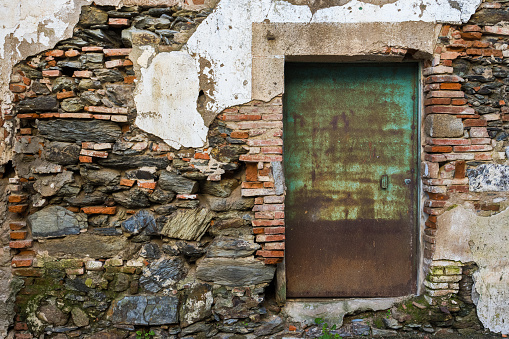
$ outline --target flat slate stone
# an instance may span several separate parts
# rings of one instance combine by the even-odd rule
[[[121,129],[119,125],[113,122],[97,120],[87,121],[83,121],[72,119],[67,120],[57,119],[56,120],[44,121],[39,121],[37,127],[40,134],[46,138],[52,140],[72,142],[81,142],[85,141],[101,143],[107,143],[114,142],[121,134]]]
[[[496,192],[509,191],[509,166],[494,164],[484,164],[467,170],[467,175],[469,179],[469,190],[475,192]]]
[[[86,216],[82,214],[76,214],[60,206],[50,206],[32,214],[28,217],[27,222],[32,231],[32,235],[34,239],[59,237],[67,235],[71,235],[80,234],[80,229],[88,227],[87,226]]]
[[[136,296],[126,296],[112,304],[110,320],[116,324],[147,325],[156,325],[173,324],[178,322],[178,298],[171,296],[161,296],[140,295]]]
[[[194,240],[199,241],[206,231],[214,215],[208,208],[199,208],[195,209],[181,209],[172,214],[160,232],[163,235],[172,238],[187,240]]]
[[[196,277],[204,281],[212,282],[219,285],[224,285],[233,287],[255,285],[269,282],[274,278],[275,267],[271,265],[266,265],[259,261],[252,258],[241,258],[237,259],[221,258],[206,258],[198,263],[196,271]]]
[[[98,259],[103,258],[110,258],[116,256],[121,256],[124,252],[129,250],[129,243],[125,237],[121,236],[112,236],[106,237],[98,235],[84,233],[79,235],[71,235],[61,239],[49,239],[44,242],[39,244],[42,251],[48,251],[48,255],[54,257],[73,256],[82,257],[87,256]]]
[[[175,285],[187,275],[187,270],[185,267],[183,258],[178,257],[173,259],[163,258],[158,260],[143,268],[143,272],[140,278],[140,285],[148,291],[156,293],[165,288],[171,287]]]
[[[81,147],[75,143],[53,142],[43,149],[43,153],[44,157],[47,161],[62,165],[67,165],[76,164],[79,162],[79,158]]]
[[[145,156],[145,155],[140,156],[126,155],[123,156],[110,154],[107,159],[100,159],[97,161],[99,165],[107,167],[126,169],[144,167],[144,166],[153,167],[160,169],[166,168],[170,164],[170,160],[166,156],[164,157]]]
[[[154,218],[151,213],[145,210],[140,210],[135,214],[121,224],[124,231],[134,234],[139,234],[143,229],[148,228],[149,233],[154,233],[157,229],[156,223]]]
[[[159,187],[165,190],[170,190],[177,193],[182,194],[191,194],[197,192],[199,188],[198,182],[186,178],[174,172],[164,171],[160,175],[158,183]]]
[[[58,108],[58,102],[55,96],[40,96],[39,97],[26,99],[22,100],[18,103],[16,107],[19,112],[39,112],[56,111]]]

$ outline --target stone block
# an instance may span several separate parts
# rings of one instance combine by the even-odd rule
[[[462,120],[450,115],[438,114],[429,114],[425,120],[424,128],[427,135],[431,137],[438,138],[450,138],[459,137],[463,136],[464,128]]]
[[[27,222],[32,231],[32,235],[34,239],[58,237],[75,234],[79,234],[81,229],[88,227],[85,215],[82,215],[73,213],[62,207],[58,206],[50,206],[36,212],[28,217]]]
[[[200,240],[204,233],[205,233],[214,214],[207,208],[199,208],[197,209],[179,210],[170,216],[170,217],[162,229],[160,233],[168,237],[173,238],[187,240]]]
[[[261,262],[253,258],[229,259],[231,258],[206,258],[199,262],[197,267],[196,274],[197,278],[206,281],[212,282],[216,284],[230,286],[232,287],[254,285],[270,282],[273,278],[275,270],[275,266],[266,266]]]

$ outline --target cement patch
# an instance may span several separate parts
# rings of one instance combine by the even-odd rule
[[[477,314],[484,326],[492,331],[505,334],[509,333],[509,324],[505,320],[509,318],[509,306],[506,301],[509,296],[509,248],[507,244],[509,237],[509,209],[490,217],[479,217],[472,211],[460,206],[446,212],[438,217],[437,223],[436,248],[433,260],[451,260],[465,262],[474,262],[479,266],[479,270],[474,273],[474,286],[476,293]]]

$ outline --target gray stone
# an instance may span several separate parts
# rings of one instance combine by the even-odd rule
[[[111,237],[107,237],[84,233],[79,235],[73,235],[60,239],[49,239],[44,242],[39,244],[39,248],[43,251],[48,251],[48,255],[56,257],[69,256],[83,257],[87,256],[98,259],[103,258],[110,258],[116,256],[122,256],[125,252],[129,251],[129,244],[126,238],[121,236]]]
[[[463,136],[464,132],[464,127],[461,119],[459,119],[454,116],[446,114],[429,114],[425,120],[424,129],[426,134],[431,137],[438,138],[448,138],[459,137]]]
[[[80,167],[80,173],[84,181],[87,183],[98,186],[112,186],[120,184],[120,172],[112,169],[104,169],[96,170],[88,169],[84,167]]]
[[[399,322],[395,319],[391,317],[387,318],[384,318],[382,319],[384,324],[386,327],[386,328],[396,330],[401,329],[403,326],[399,324]]]
[[[87,228],[86,215],[80,214],[76,214],[60,206],[50,206],[30,215],[27,219],[27,223],[31,229],[33,238],[36,239],[58,237],[80,233],[80,229]]]
[[[57,62],[57,66],[61,68],[82,69],[83,68],[83,64],[78,60],[62,60],[64,61],[59,61]]]
[[[60,104],[62,109],[66,112],[79,112],[83,110],[85,106],[83,102],[82,102],[80,98],[71,98],[63,100]]]
[[[86,62],[93,63],[102,63],[104,60],[104,54],[102,53],[85,53],[80,56],[80,60],[84,63],[88,63]]]
[[[185,256],[187,260],[193,262],[200,258],[201,257],[206,253],[206,251],[199,242],[190,242],[178,241],[176,244],[179,249],[179,252]]]
[[[166,156],[162,157],[147,156],[143,155],[142,156],[124,155],[121,156],[117,155],[113,155],[109,154],[108,159],[99,159],[98,164],[102,166],[126,169],[142,167],[144,166],[155,167],[159,169],[166,168],[170,163],[169,159]]]
[[[118,324],[147,325],[156,325],[173,324],[178,322],[178,298],[170,296],[159,296],[142,295],[138,296],[127,296],[113,303],[110,312],[110,319],[113,323]]]
[[[171,23],[172,22],[168,19],[164,18],[156,18],[148,16],[141,16],[134,19],[133,24],[137,29],[147,29],[152,31],[156,29],[165,29],[170,27]]]
[[[188,194],[197,193],[199,186],[197,182],[193,180],[188,179],[174,172],[162,171],[160,174],[158,183],[159,187],[165,190],[170,190],[177,193],[182,194]]]
[[[274,266],[266,265],[259,261],[252,258],[240,258],[236,259],[222,258],[205,258],[198,263],[196,271],[197,278],[204,281],[213,282],[216,284],[234,287],[260,284],[270,282],[273,278],[275,270]]]
[[[161,39],[159,35],[153,32],[146,30],[136,30],[131,32],[131,43],[134,45],[142,45],[153,44],[155,45],[160,43]]]
[[[164,205],[154,206],[154,212],[157,214],[166,216],[171,214],[177,210],[178,208],[178,207],[172,204],[168,204]],[[164,222],[162,226],[165,226],[163,225],[167,222]],[[163,228],[161,227],[160,227],[161,229]]]
[[[254,198],[243,198],[241,195],[241,189],[237,189],[232,192],[230,196],[226,198],[214,197],[207,197],[208,202],[211,210],[215,211],[220,212],[231,210],[251,210],[254,205]]]
[[[76,87],[76,83],[75,79],[67,77],[62,76],[55,79],[53,83],[52,92],[57,93],[55,92],[59,92],[63,90],[70,91],[74,90]]]
[[[82,25],[88,26],[95,25],[106,24],[108,20],[108,15],[105,11],[101,10],[94,6],[83,6],[81,11],[79,23]]]
[[[44,176],[39,176],[33,186],[36,191],[40,193],[43,197],[47,197],[55,195],[65,184],[71,183],[74,181],[73,176],[73,172],[69,171],[65,171],[56,175]]]
[[[171,238],[187,240],[195,240],[199,241],[208,228],[210,222],[213,217],[213,213],[207,208],[197,208],[199,209],[179,210],[171,215],[161,231],[161,234]]]
[[[36,314],[39,319],[45,322],[55,326],[62,326],[66,324],[69,318],[69,315],[60,310],[56,305],[56,299],[49,299],[48,301],[39,307]]]
[[[89,320],[88,316],[83,310],[78,307],[73,307],[71,311],[72,319],[75,325],[79,327],[89,326]]]
[[[393,330],[389,330],[374,328],[376,327],[371,327],[372,335],[374,337],[386,337],[395,336],[397,335],[397,331]]]
[[[148,266],[144,267],[139,281],[141,286],[148,291],[155,293],[159,292],[160,290],[175,287],[177,283],[187,275],[187,270],[181,257],[171,258],[172,259],[162,258],[153,262]]]
[[[15,143],[14,147],[14,151],[19,154],[21,153],[24,154],[38,154],[42,149],[42,144],[44,143],[43,139],[35,136],[34,137],[26,138],[21,138]]]
[[[261,326],[257,328],[254,332],[255,337],[260,337],[276,333],[282,330],[284,326],[283,321],[279,316],[273,315],[268,319],[263,322]]]
[[[142,208],[149,207],[150,203],[147,196],[145,191],[136,187],[132,188],[128,191],[123,192],[113,193],[113,198],[115,202],[126,208]]]
[[[484,164],[467,170],[467,175],[469,179],[469,190],[475,192],[496,192],[509,191],[509,166],[494,164]]]
[[[114,142],[121,134],[121,129],[119,125],[113,122],[96,120],[88,121],[82,121],[71,119],[67,120],[60,119],[45,121],[39,121],[37,125],[39,134],[51,140],[74,142],[78,141],[79,142],[85,141],[101,143],[105,143]]]
[[[117,82],[125,80],[123,75],[120,71],[112,69],[95,69],[94,72],[95,76],[98,77],[99,81],[104,82]]]
[[[126,290],[130,287],[130,282],[129,275],[128,275],[124,273],[117,273],[114,280],[112,286],[113,291],[117,292],[121,292]]]
[[[147,227],[148,234],[154,234],[157,230],[157,228],[155,220],[151,213],[145,210],[140,210],[135,214],[121,224],[124,231],[134,234],[138,234]]]
[[[148,243],[143,246],[141,251],[140,254],[141,257],[152,259],[159,259],[161,256],[161,251],[158,245],[153,243]]]
[[[78,196],[72,197],[68,197],[63,200],[70,204],[69,205],[78,207],[100,205],[104,203],[107,197],[107,195],[101,192],[95,191],[96,192],[89,193],[81,192]]]
[[[158,170],[154,167],[142,167],[142,168],[131,170],[126,171],[125,175],[127,179],[136,180],[150,180],[155,179],[156,170]]]
[[[212,315],[212,310],[213,298],[211,285],[205,284],[200,284],[194,286],[187,290],[185,292],[179,313],[180,315],[180,323],[182,327],[186,327],[196,322],[207,318]]]
[[[114,96],[116,100],[120,102],[123,106],[130,107],[135,107],[133,92],[135,86],[131,84],[107,84],[106,87],[107,91]]]
[[[474,24],[487,25],[493,25],[497,24],[501,22],[505,22],[509,21],[509,11],[502,8],[498,9],[484,8],[479,10],[470,17],[470,22]]]
[[[16,106],[18,112],[39,112],[56,111],[58,108],[58,102],[55,96],[39,96],[38,97],[21,100]]]
[[[274,186],[276,195],[283,195],[286,189],[285,184],[284,172],[282,162],[272,162],[271,164],[273,177],[274,179]]]
[[[203,193],[212,195],[217,197],[221,197],[225,198],[229,196],[232,192],[239,184],[238,180],[234,179],[224,179],[218,182],[209,181],[205,181],[202,187],[202,191]]]
[[[98,215],[94,215],[89,217],[88,220],[89,225],[93,227],[101,227],[105,226],[108,221],[109,216],[107,215],[100,214]]]
[[[171,202],[175,198],[176,194],[173,192],[169,191],[165,191],[158,187],[157,186],[153,193],[149,196],[149,200],[153,202],[161,204],[165,204]]]
[[[97,80],[87,79],[82,79],[79,81],[78,88],[81,91],[87,91],[90,89],[100,89],[102,88],[102,84],[101,82]]]
[[[41,95],[45,95],[50,94],[50,89],[45,85],[47,84],[43,84],[38,81],[33,81],[32,83],[31,90],[35,92],[36,94]]]
[[[216,237],[207,249],[207,257],[212,258],[216,257],[235,258],[246,257],[251,255],[262,246],[253,242],[255,241],[251,235],[249,239],[242,239],[231,237]]]
[[[79,145],[72,143],[56,142],[52,142],[47,145],[43,150],[43,155],[45,159],[51,162],[62,165],[66,165],[77,164],[79,161],[79,157],[81,148]]]
[[[82,93],[80,97],[83,100],[89,105],[96,106],[100,104],[101,103],[101,99],[100,96],[95,93],[90,91],[85,91],[87,92]]]
[[[195,323],[187,327],[182,329],[181,335],[184,336],[189,334],[198,333],[211,333],[212,327],[212,325],[204,322],[198,322],[200,323]],[[184,338],[195,338],[200,336],[194,336],[192,337],[181,337]]]

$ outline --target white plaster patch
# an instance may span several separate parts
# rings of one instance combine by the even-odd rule
[[[161,137],[169,145],[178,149],[183,146],[188,147],[200,147],[204,145],[208,130],[201,115],[197,110],[196,105],[199,92],[198,66],[194,59],[186,53],[174,51],[161,53],[155,56],[148,68],[141,68],[141,80],[136,89],[135,98],[138,114],[136,120],[136,125],[145,131]],[[143,63],[146,58],[145,51],[141,56]]]
[[[507,244],[509,240],[509,209],[490,217],[479,217],[474,212],[460,206],[444,213],[438,219],[438,225],[436,239],[436,248],[433,260],[452,260],[464,262],[474,261],[479,267],[478,271],[474,273],[474,286],[477,296],[477,314],[484,326],[492,331],[505,334],[509,333],[509,308],[507,301],[509,297],[509,248]]]

